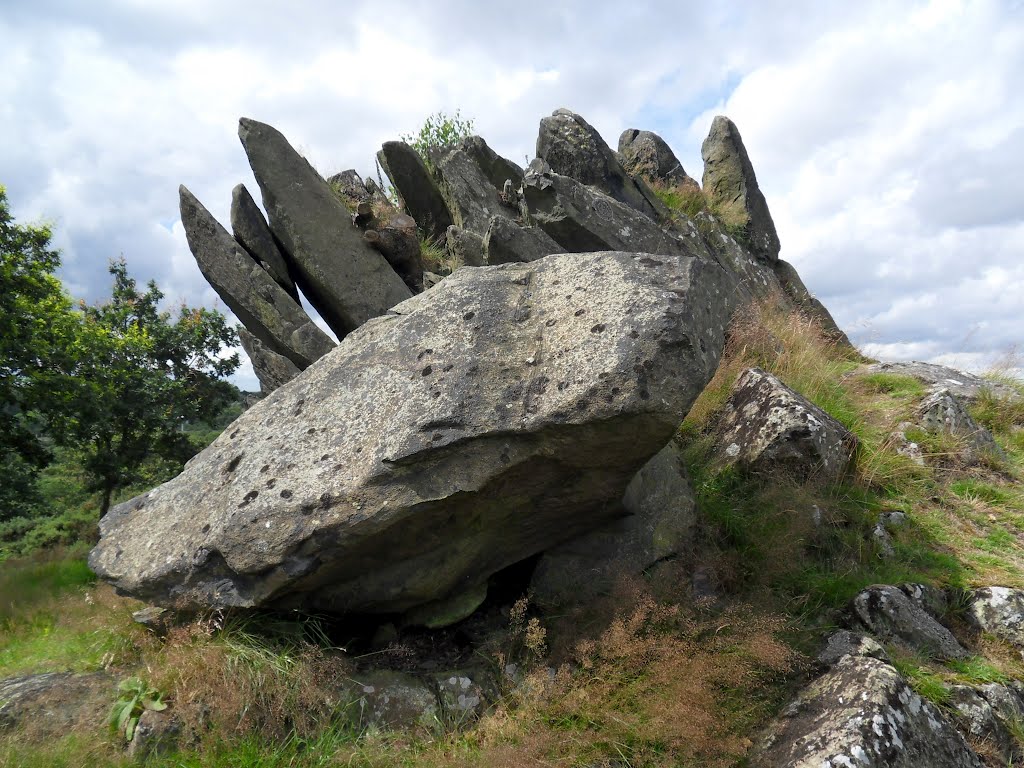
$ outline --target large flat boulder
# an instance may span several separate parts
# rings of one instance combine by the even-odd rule
[[[409,297],[411,291],[379,252],[369,245],[352,221],[349,211],[333,192],[330,186],[288,142],[282,134],[271,126],[243,117],[239,123],[239,136],[260,189],[272,232],[284,248],[299,288],[339,338]]]
[[[726,116],[716,116],[713,121],[709,134],[702,145],[702,156],[704,163],[703,188],[718,216],[727,224],[745,230],[752,252],[770,261],[778,260],[780,243],[766,200],[758,185],[752,165],[737,127]]]
[[[126,593],[160,604],[208,607],[259,606],[340,612],[403,612],[433,604],[463,605],[500,569],[598,526],[614,516],[629,480],[668,440],[717,367],[731,308],[729,279],[720,266],[698,259],[613,252],[556,255],[533,263],[462,270],[349,335],[334,352],[248,410],[175,479],[110,511],[101,522],[101,539],[89,558],[92,569]]]
[[[809,686],[784,712],[749,763],[756,768],[934,768],[983,768],[980,759],[938,708],[915,692],[893,667],[875,658],[849,655],[844,657],[827,673]]]
[[[181,219],[189,246],[203,275],[249,332],[274,352],[289,359],[299,369],[305,368],[331,350],[335,344],[309,317],[298,303],[279,284],[266,269],[241,247],[183,184],[179,189]]]
[[[584,185],[594,187],[614,199],[656,220],[666,219],[668,211],[645,182],[632,177],[623,167],[619,159],[596,130],[578,114],[562,108],[541,120],[536,145],[536,156],[548,163],[554,172],[575,179]]]

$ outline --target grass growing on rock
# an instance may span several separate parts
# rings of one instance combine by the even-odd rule
[[[736,318],[719,371],[692,408],[680,432],[700,509],[699,535],[691,557],[663,564],[646,579],[624,580],[613,593],[564,615],[534,615],[522,600],[503,607],[504,626],[476,651],[498,682],[498,694],[477,722],[440,720],[413,733],[391,733],[367,726],[355,712],[347,689],[362,662],[335,647],[340,633],[316,619],[202,616],[160,638],[130,621],[139,604],[94,581],[84,564],[84,548],[6,561],[0,571],[0,678],[46,670],[107,671],[116,679],[141,676],[162,692],[188,735],[179,753],[147,759],[147,766],[279,767],[322,766],[740,766],[760,729],[806,680],[807,662],[824,634],[843,620],[843,609],[858,591],[873,583],[919,582],[957,590],[993,584],[1024,588],[1024,496],[1020,483],[1024,444],[1019,442],[1024,419],[1018,404],[984,396],[971,408],[1009,455],[1001,464],[973,466],[955,462],[956,440],[919,434],[930,460],[924,467],[899,454],[892,432],[911,417],[925,388],[904,376],[865,373],[857,355],[829,340],[815,322],[767,301]],[[756,365],[768,370],[843,423],[860,442],[853,466],[842,482],[829,488],[797,483],[791,479],[751,476],[712,464],[715,419],[741,370]],[[943,664],[890,646],[889,655],[919,693],[945,707],[951,686],[1024,678],[1021,654],[995,638],[964,631],[970,658]],[[15,733],[0,733],[0,765],[127,766],[123,744],[102,725],[47,744],[25,743]],[[694,602],[688,584],[693,565],[715,574],[719,600]],[[889,529],[894,555],[886,558],[872,535],[884,515],[901,511],[906,521]],[[948,621],[963,625],[962,606],[954,603]],[[502,674],[509,663],[518,665],[515,679]]]

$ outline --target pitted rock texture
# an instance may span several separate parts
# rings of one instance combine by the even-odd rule
[[[101,522],[101,540],[90,556],[90,567],[121,590],[154,603],[199,606],[264,606],[343,612],[401,612],[466,592],[500,569],[596,527],[614,516],[629,480],[668,440],[717,367],[730,312],[729,283],[721,267],[699,260],[612,252],[556,255],[533,263],[462,270],[353,333],[331,354],[248,410],[173,480],[110,511]]]
[[[703,188],[716,212],[727,225],[744,228],[754,253],[770,261],[775,261],[779,258],[780,242],[764,196],[758,185],[753,168],[738,130],[734,123],[725,116],[716,116],[709,133],[702,145],[701,151],[704,162]]]
[[[299,296],[293,280],[289,273],[286,260],[276,243],[262,213],[243,184],[239,184],[232,190],[232,202],[230,216],[233,235],[238,242],[274,279],[295,301],[299,302]]]
[[[671,442],[643,466],[630,483],[623,498],[623,508],[626,515],[578,538],[548,550],[540,557],[531,582],[531,592],[539,605],[549,607],[584,603],[612,590],[617,579],[624,575],[639,576],[656,563],[692,550],[696,517],[695,500],[678,446]]]
[[[593,188],[655,220],[666,219],[668,211],[644,182],[634,178],[623,168],[619,159],[596,130],[579,115],[563,108],[542,119],[536,144],[536,156],[547,163],[555,173],[573,178],[582,184]]]
[[[958,768],[983,768],[975,752],[935,706],[920,697],[892,667],[874,658],[845,656],[827,673],[809,686],[772,727],[768,737],[752,758],[751,764],[757,768]]]
[[[656,133],[635,129],[626,129],[620,136],[618,142],[618,152],[624,167],[630,174],[651,180],[679,186],[693,192],[700,192],[700,185],[685,172],[680,162],[666,142]]]
[[[998,586],[975,589],[971,594],[967,614],[968,618],[976,627],[1005,641],[1024,651],[1024,591]]]
[[[948,629],[942,625],[897,587],[886,585],[876,585],[863,590],[853,600],[851,610],[855,620],[879,639],[889,642],[894,641],[933,657],[941,659],[962,659],[970,655],[960,644]]]
[[[418,226],[433,240],[440,241],[444,238],[447,228],[453,224],[452,218],[439,189],[426,165],[415,149],[400,141],[390,141],[384,143],[378,155],[378,160],[401,197],[407,211],[416,221]]]
[[[329,336],[317,327],[301,307],[256,260],[238,244],[186,187],[182,185],[179,189],[181,218],[189,246],[204,276],[247,329],[270,349],[292,361],[297,368],[304,369],[336,346]]]
[[[719,422],[718,457],[723,464],[735,464],[748,471],[759,473],[790,473],[800,478],[831,482],[837,481],[846,471],[856,446],[855,437],[833,418],[781,382],[778,378],[758,368],[743,370],[737,379]]]
[[[409,297],[412,293],[381,254],[369,245],[352,221],[349,211],[333,192],[329,185],[277,130],[271,126],[243,117],[239,123],[239,136],[260,189],[271,230],[286,253],[298,287],[339,338]]]

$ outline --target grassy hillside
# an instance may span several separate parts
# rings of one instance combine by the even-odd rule
[[[651,766],[741,766],[754,735],[814,672],[812,658],[823,635],[841,621],[844,608],[860,588],[875,583],[923,582],[952,590],[995,584],[1024,588],[1024,405],[987,397],[975,404],[973,416],[990,428],[1007,456],[975,466],[963,462],[956,439],[922,432],[912,435],[927,455],[925,467],[898,453],[891,433],[912,413],[925,388],[902,375],[866,374],[859,359],[829,342],[813,322],[765,304],[736,320],[722,366],[679,430],[700,506],[700,532],[689,562],[676,562],[649,579],[624,579],[614,593],[569,615],[540,616],[514,594],[494,605],[490,628],[474,649],[474,658],[503,680],[491,706],[477,722],[437,722],[415,734],[391,734],[361,725],[358,709],[337,695],[339,687],[371,660],[351,638],[360,629],[313,618],[207,616],[174,629],[163,640],[130,620],[139,604],[94,581],[77,547],[6,560],[0,572],[0,677],[55,670],[109,670],[117,680],[138,675],[161,692],[194,739],[181,754],[153,758],[147,764],[158,766]],[[711,427],[739,371],[754,364],[774,373],[847,426],[860,440],[854,469],[838,487],[822,488],[713,468]],[[971,659],[943,664],[890,647],[895,663],[921,694],[942,705],[949,684],[1024,678],[1021,655],[993,638],[979,636],[970,644]],[[43,745],[0,731],[0,765],[127,765],[123,737],[95,727]],[[418,647],[389,646],[372,661],[401,668],[429,648],[444,651],[456,632],[417,636]],[[904,512],[908,522],[892,531],[892,554],[885,553],[872,534],[883,513]],[[695,567],[715,575],[719,599],[693,600],[688,573]],[[521,673],[515,682],[499,673],[511,662]],[[954,599],[947,619],[956,626],[961,607]]]

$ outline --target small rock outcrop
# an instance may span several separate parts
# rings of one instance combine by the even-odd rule
[[[898,642],[910,648],[940,659],[965,659],[969,654],[946,627],[940,624],[918,604],[913,601],[899,588],[887,585],[877,585],[865,589],[854,598],[851,608],[854,620],[881,640]]]
[[[573,178],[583,185],[593,187],[614,199],[657,221],[666,217],[668,211],[645,183],[632,177],[623,167],[619,159],[596,130],[580,116],[566,109],[558,109],[550,116],[542,119],[536,144],[536,156],[548,164],[555,173]]]
[[[969,620],[979,629],[997,637],[1024,651],[1024,591],[998,586],[992,586],[974,590],[970,595],[967,615]]]
[[[758,185],[753,168],[738,130],[733,122],[724,116],[717,116],[714,120],[709,134],[703,143],[701,151],[704,162],[703,188],[718,216],[728,225],[743,229],[755,253],[771,262],[778,260],[780,242],[764,196]]]
[[[622,504],[627,515],[565,544],[547,550],[538,562],[531,583],[531,591],[539,605],[550,607],[585,603],[602,594],[609,594],[620,576],[639,576],[656,563],[676,556],[691,547],[696,519],[695,501],[678,447],[671,443],[651,459],[629,483]]]
[[[933,391],[921,403],[918,408],[918,415],[921,426],[928,431],[944,433],[954,436],[962,441],[964,457],[971,461],[979,461],[987,457],[1004,457],[1002,450],[997,444],[989,431],[977,423],[970,415],[959,398],[955,397],[949,389],[944,388]]]
[[[889,373],[913,377],[928,386],[931,391],[947,390],[955,397],[969,403],[975,401],[984,392],[1013,401],[1019,399],[1020,395],[1014,388],[1000,382],[944,366],[914,361],[912,362],[882,362],[869,365],[866,370],[869,373]]]
[[[483,237],[486,233],[492,217],[499,216],[513,220],[519,217],[519,209],[502,199],[501,188],[494,185],[489,177],[477,163],[473,155],[462,149],[455,149],[445,154],[437,164],[436,172],[441,192],[450,212],[454,225]]]
[[[330,337],[317,327],[301,307],[256,260],[238,244],[186,187],[182,185],[179,189],[181,218],[189,246],[204,276],[252,335],[274,352],[291,360],[297,368],[304,369],[335,347]]]
[[[685,172],[680,162],[666,142],[657,133],[635,129],[626,129],[620,136],[618,142],[618,151],[625,169],[632,175],[667,184],[695,192],[700,192],[700,185]]]
[[[448,256],[452,271],[463,266],[481,266],[485,265],[483,238],[482,236],[453,225],[447,228],[445,240],[445,250]]]
[[[832,417],[781,382],[777,377],[758,368],[744,370],[738,377],[718,424],[718,457],[723,465],[735,464],[746,471],[762,474],[790,473],[801,479],[813,479],[827,483],[839,480],[850,465],[856,445],[856,438]]]
[[[390,141],[384,143],[378,155],[379,162],[404,203],[407,211],[429,238],[439,242],[443,239],[447,228],[454,223],[438,187],[418,152],[403,141]]]
[[[232,231],[236,240],[273,278],[295,301],[299,303],[299,295],[293,280],[289,273],[286,260],[277,245],[262,213],[243,184],[239,184],[232,190],[232,201],[230,215]]]
[[[9,728],[17,728],[22,737],[35,742],[59,740],[70,731],[77,729],[95,730],[106,723],[112,703],[116,696],[116,681],[106,673],[75,674],[68,672],[29,675],[0,680],[0,733]]]
[[[411,292],[381,254],[369,245],[352,222],[348,210],[333,192],[327,182],[291,146],[282,134],[271,126],[243,117],[239,124],[239,135],[260,189],[272,232],[284,248],[299,288],[339,338],[409,297]]]
[[[826,667],[833,667],[844,658],[848,656],[873,658],[887,663],[891,662],[888,655],[882,646],[875,640],[866,634],[841,629],[831,633],[817,657],[818,662]]]
[[[814,683],[785,711],[751,761],[756,768],[947,768],[983,768],[980,759],[939,709],[919,696],[891,666],[874,658],[848,655]]]
[[[89,558],[92,569],[123,591],[156,604],[208,607],[257,606],[318,611],[396,613],[439,603],[455,621],[477,607],[464,596],[481,594],[490,574],[600,525],[614,515],[631,476],[666,443],[717,366],[731,309],[728,277],[720,267],[701,260],[626,253],[560,254],[537,262],[460,271],[349,335],[333,353],[242,415],[177,478],[110,511],[101,521],[101,539]],[[458,617],[446,607],[455,604],[465,611]]]

